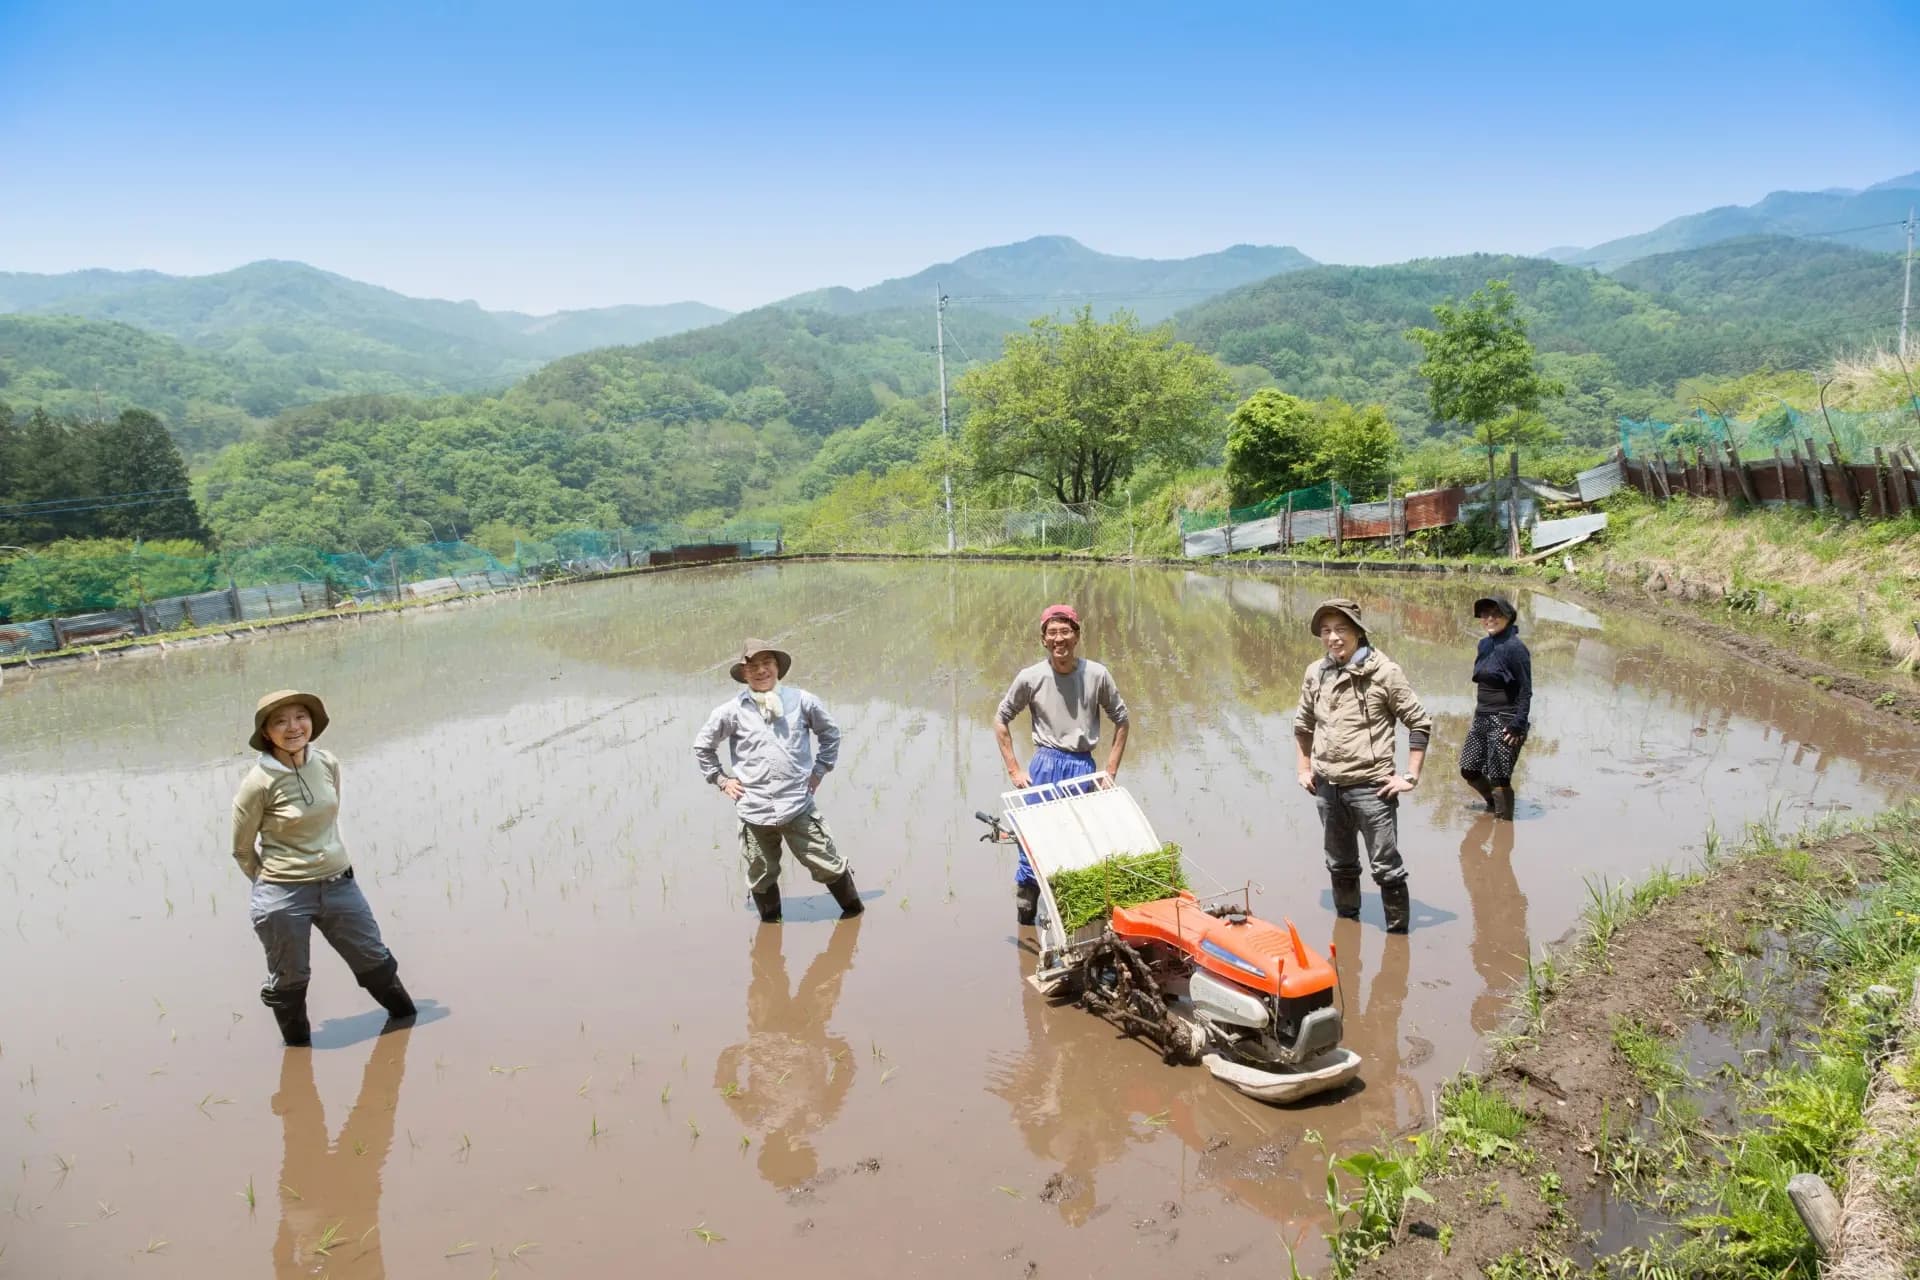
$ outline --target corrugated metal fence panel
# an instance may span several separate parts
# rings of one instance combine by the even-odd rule
[[[1224,526],[1209,529],[1198,530],[1182,535],[1183,553],[1191,558],[1226,554],[1226,536]]]
[[[1465,491],[1457,486],[1442,489],[1423,491],[1408,495],[1403,504],[1402,529],[1406,532],[1449,526],[1459,522],[1461,505]]]
[[[1594,501],[1618,491],[1625,483],[1620,462],[1615,460],[1579,473],[1576,479],[1580,500],[1585,501]]]
[[[1356,504],[1343,510],[1341,530],[1343,538],[1374,539],[1390,537],[1399,532],[1399,517],[1404,504],[1398,500]]]
[[[111,610],[59,619],[55,633],[69,645],[103,643],[141,634],[141,621],[137,613],[131,610]]]
[[[1540,550],[1597,532],[1607,527],[1608,517],[1606,513],[1600,512],[1553,520],[1543,520],[1535,523],[1531,532],[1531,542],[1533,549]]]
[[[0,625],[0,657],[51,651],[58,647],[52,621],[44,619],[22,623]]]
[[[232,595],[227,591],[215,591],[179,598],[179,603],[185,608],[187,626],[204,627],[229,623],[241,620],[235,614]]]

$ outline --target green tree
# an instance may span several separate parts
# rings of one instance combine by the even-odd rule
[[[1330,481],[1349,491],[1358,500],[1367,501],[1383,496],[1392,477],[1399,452],[1399,439],[1384,406],[1377,404],[1357,406],[1332,398],[1315,405],[1318,441],[1313,461],[1314,479]]]
[[[89,478],[104,505],[95,514],[92,535],[99,537],[184,539],[204,543],[211,539],[189,491],[186,464],[164,424],[153,413],[132,409],[123,411],[115,421],[94,426],[89,432]]]
[[[1543,401],[1563,395],[1563,385],[1541,375],[1523,317],[1516,312],[1514,295],[1507,281],[1490,280],[1484,289],[1474,291],[1463,307],[1443,302],[1432,307],[1438,328],[1410,328],[1405,334],[1425,352],[1418,371],[1428,384],[1430,409],[1438,420],[1465,425],[1485,450],[1490,487],[1488,509],[1491,518],[1496,455],[1501,446],[1522,444],[1521,435],[1538,429],[1537,411]]]
[[[1232,503],[1240,507],[1314,483],[1314,462],[1320,446],[1320,426],[1308,401],[1271,388],[1258,391],[1234,409],[1229,419],[1224,463]]]
[[[1118,310],[1109,323],[1096,322],[1089,305],[1064,324],[1048,316],[1033,321],[1027,333],[1009,337],[1002,358],[964,374],[956,388],[970,403],[964,434],[977,478],[1025,476],[1045,486],[1062,502],[1073,506],[1099,500],[1147,458],[1182,466],[1205,456],[1215,436],[1217,410],[1231,393],[1225,369],[1187,343],[1174,341],[1170,325],[1143,331],[1132,314]]]

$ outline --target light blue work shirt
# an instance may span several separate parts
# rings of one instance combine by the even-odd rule
[[[803,689],[776,684],[782,714],[769,722],[748,688],[714,710],[697,735],[694,747],[695,762],[709,785],[717,785],[723,774],[718,752],[722,742],[729,748],[734,775],[746,789],[735,805],[741,821],[760,826],[781,826],[808,812],[814,803],[808,781],[831,771],[837,762],[841,736],[839,728],[820,700]]]

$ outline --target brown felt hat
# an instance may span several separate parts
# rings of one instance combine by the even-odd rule
[[[759,638],[748,638],[741,647],[741,658],[732,665],[730,673],[733,680],[740,683],[746,683],[744,668],[747,661],[763,653],[772,653],[776,660],[778,678],[785,678],[791,666],[792,659],[790,654]]]
[[[1362,608],[1356,601],[1345,598],[1333,598],[1321,602],[1313,612],[1309,627],[1309,633],[1317,638],[1320,633],[1323,617],[1329,613],[1335,613],[1347,619],[1361,635],[1366,635],[1366,628],[1362,616]]]
[[[271,745],[265,734],[265,726],[269,718],[277,709],[292,703],[302,703],[309,710],[313,725],[309,741],[316,740],[325,730],[329,722],[329,716],[321,699],[315,694],[294,690],[280,690],[266,695],[259,700],[254,715],[254,730],[248,744],[257,751],[267,751]]]

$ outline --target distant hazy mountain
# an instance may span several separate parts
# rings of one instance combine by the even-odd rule
[[[952,306],[1021,319],[1090,303],[1101,317],[1120,307],[1131,310],[1143,321],[1151,324],[1215,295],[1255,281],[1318,264],[1292,247],[1241,245],[1191,258],[1171,260],[1141,259],[1099,253],[1066,236],[1044,236],[975,251],[955,260],[863,289],[829,288],[803,293],[776,305],[851,315],[900,308],[932,308],[937,286],[949,296]]]
[[[542,316],[486,311],[475,303],[414,298],[295,262],[262,261],[210,276],[176,277],[154,272],[83,271],[58,275],[0,273],[0,312],[71,316],[115,322],[176,339],[192,348],[244,357],[265,355],[309,366],[321,382],[344,371],[396,375],[405,384],[428,390],[457,390],[504,384],[558,356],[600,346],[644,341],[726,318],[729,313],[697,303],[615,307]]]
[[[1561,262],[1611,271],[1650,255],[1681,251],[1738,238],[1758,236],[1816,237],[1850,247],[1886,252],[1903,250],[1905,243],[1904,231],[1896,224],[1920,203],[1920,171],[1881,182],[1860,191],[1837,189],[1815,192],[1775,192],[1751,206],[1725,206],[1671,220],[1652,231],[1617,239],[1584,249],[1561,247],[1544,251],[1540,256]]]

